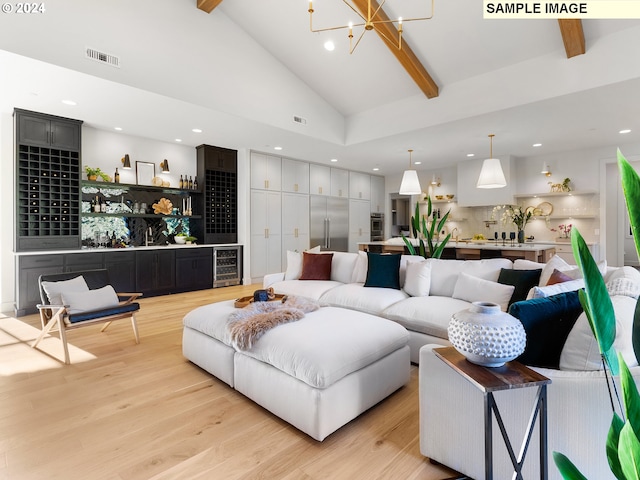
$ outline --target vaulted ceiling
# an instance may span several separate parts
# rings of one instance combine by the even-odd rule
[[[343,167],[366,171],[377,165],[381,174],[396,173],[406,167],[406,149],[413,148],[424,169],[465,162],[467,153],[487,156],[487,134],[495,132],[494,154],[522,157],[619,143],[619,129],[632,128],[626,142],[640,142],[639,110],[640,60],[636,45],[640,43],[640,22],[635,20],[482,20],[482,2],[435,0],[433,19],[403,25],[403,50],[390,49],[374,32],[367,32],[353,54],[349,54],[346,30],[310,33],[308,3],[300,0],[156,0],[89,2],[59,0],[42,15],[0,17],[0,64],[1,112],[18,106],[86,120],[88,125],[108,129],[124,124],[127,133],[170,141],[179,136],[187,146],[208,143],[234,148],[250,148],[265,151],[282,145],[281,155],[324,163],[335,157]],[[345,24],[354,13],[340,0],[316,0],[314,4],[314,27]],[[424,16],[430,10],[430,0],[387,0],[383,8],[388,18]],[[86,46],[120,57],[120,68],[113,68],[85,58]],[[60,104],[61,97],[79,101],[74,110]],[[333,53],[322,48],[326,39],[337,44]],[[196,125],[205,130],[200,136],[190,132]],[[293,116],[304,118],[306,125],[293,122]],[[544,145],[537,150],[530,146],[538,142]],[[367,1],[354,0],[361,9]]]

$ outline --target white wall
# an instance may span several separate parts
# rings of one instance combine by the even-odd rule
[[[15,232],[14,211],[14,174],[15,160],[13,148],[13,118],[11,113],[0,113],[0,167],[4,173],[0,177],[0,217],[0,225],[4,226],[0,231],[0,311],[9,311],[14,308],[15,290],[15,272],[13,250],[13,241]]]

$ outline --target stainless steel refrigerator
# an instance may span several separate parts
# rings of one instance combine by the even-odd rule
[[[349,229],[348,218],[349,206],[348,199],[344,198],[310,195],[310,247],[320,245],[322,250],[343,251],[348,251],[348,237]]]

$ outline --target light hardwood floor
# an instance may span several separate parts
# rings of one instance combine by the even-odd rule
[[[20,317],[0,316],[0,479],[287,479],[415,479],[434,480],[452,477],[453,472],[430,463],[419,453],[417,367],[412,367],[411,383],[319,443],[305,435],[184,359],[181,352],[182,316],[197,306],[251,294],[259,285],[249,285],[143,299],[138,319],[141,343],[136,346],[129,321],[117,321],[103,334],[98,325],[68,332],[72,365],[61,364],[62,348],[57,338],[47,338],[42,346],[49,354],[28,347],[38,333],[38,316]]]

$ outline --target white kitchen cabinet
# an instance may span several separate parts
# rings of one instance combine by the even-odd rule
[[[335,168],[331,168],[331,196],[337,197],[348,198],[349,194],[349,171]]]
[[[254,152],[252,152],[250,160],[251,170],[250,174],[251,178],[251,189],[257,189],[279,191],[281,190],[281,174],[282,162],[280,157]]]
[[[263,276],[269,273],[276,273],[282,271],[282,258],[281,251],[282,239],[281,208],[282,204],[281,193],[264,190],[251,190],[251,205],[250,221],[251,229],[250,255],[251,267],[251,278],[258,282]]]
[[[309,163],[290,159],[282,158],[282,192],[288,192],[305,194],[309,194],[310,172]]]
[[[380,176],[372,175],[370,178],[370,206],[371,212],[384,213],[385,211],[385,178]]]
[[[316,195],[323,195],[327,196],[331,195],[331,167],[321,166],[323,165],[309,164],[309,180],[310,184],[309,193]]]
[[[349,172],[349,197],[355,199],[370,200],[371,196],[371,177],[370,175],[358,172]]]
[[[358,252],[358,242],[369,242],[371,239],[370,224],[370,202],[366,200],[349,199],[349,252]]]
[[[309,195],[290,193],[282,193],[282,253],[283,271],[286,270],[286,254],[287,250],[301,252],[309,248],[309,221],[310,217],[309,212]]]

